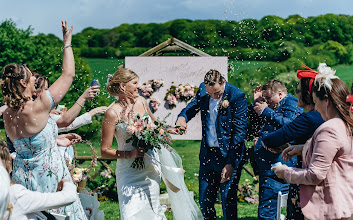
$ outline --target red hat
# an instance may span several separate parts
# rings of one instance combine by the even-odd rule
[[[297,73],[297,78],[300,80],[307,77],[311,78],[310,82],[309,83],[309,92],[311,93],[312,84],[313,84],[315,78],[318,73],[318,72],[313,70],[304,64],[301,65],[307,70],[298,70]]]

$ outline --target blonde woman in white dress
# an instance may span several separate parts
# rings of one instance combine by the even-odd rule
[[[145,115],[151,119],[150,121],[155,121],[156,119],[151,112],[145,99],[138,94],[138,75],[129,69],[119,68],[108,82],[107,89],[110,95],[117,97],[118,101],[107,110],[102,126],[101,155],[105,158],[112,158],[117,159],[116,177],[121,219],[135,220],[144,219],[155,220],[166,219],[164,212],[166,210],[161,207],[159,200],[161,177],[168,178],[180,191],[175,193],[168,188],[169,195],[172,205],[174,219],[180,220],[185,219],[202,219],[202,215],[197,206],[189,194],[183,179],[183,174],[170,172],[166,166],[174,167],[181,170],[181,160],[179,156],[173,149],[167,150],[163,147],[159,150],[150,150],[146,152],[143,148],[134,148],[131,143],[125,143],[130,136],[127,130],[127,126],[124,122],[132,119],[137,115]],[[139,157],[150,158],[152,159],[145,159],[145,169],[139,170],[131,167],[132,162]],[[111,148],[114,135],[118,143],[118,150]]]

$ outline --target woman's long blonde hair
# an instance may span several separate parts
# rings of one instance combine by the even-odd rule
[[[107,90],[110,95],[115,96],[115,97],[121,95],[122,93],[126,93],[122,90],[121,85],[122,83],[126,83],[136,78],[138,78],[138,76],[136,73],[129,69],[125,68],[118,68],[117,70],[109,81],[107,85]]]

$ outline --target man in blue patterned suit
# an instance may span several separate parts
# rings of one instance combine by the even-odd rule
[[[199,159],[200,159],[199,182],[199,197],[201,209],[205,219],[216,219],[216,214],[214,204],[216,201],[218,191],[220,188],[224,220],[237,219],[237,192],[241,171],[244,161],[245,146],[244,141],[246,137],[247,117],[247,108],[246,97],[243,91],[227,82],[217,70],[211,70],[205,74],[204,82],[200,84],[198,92],[188,105],[182,110],[178,117],[176,125],[187,129],[187,123],[195,116],[197,112],[201,111],[202,129],[202,138]]]

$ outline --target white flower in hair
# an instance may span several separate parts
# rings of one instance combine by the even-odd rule
[[[112,79],[113,75],[109,74],[108,73],[106,85],[108,88],[108,84],[111,79]]]
[[[319,82],[319,86],[318,91],[323,86],[324,88],[329,90],[330,92],[332,88],[332,79],[339,79],[339,77],[335,76],[336,70],[334,70],[327,66],[326,63],[320,63],[318,69],[318,73],[315,78],[315,84],[318,80]]]

